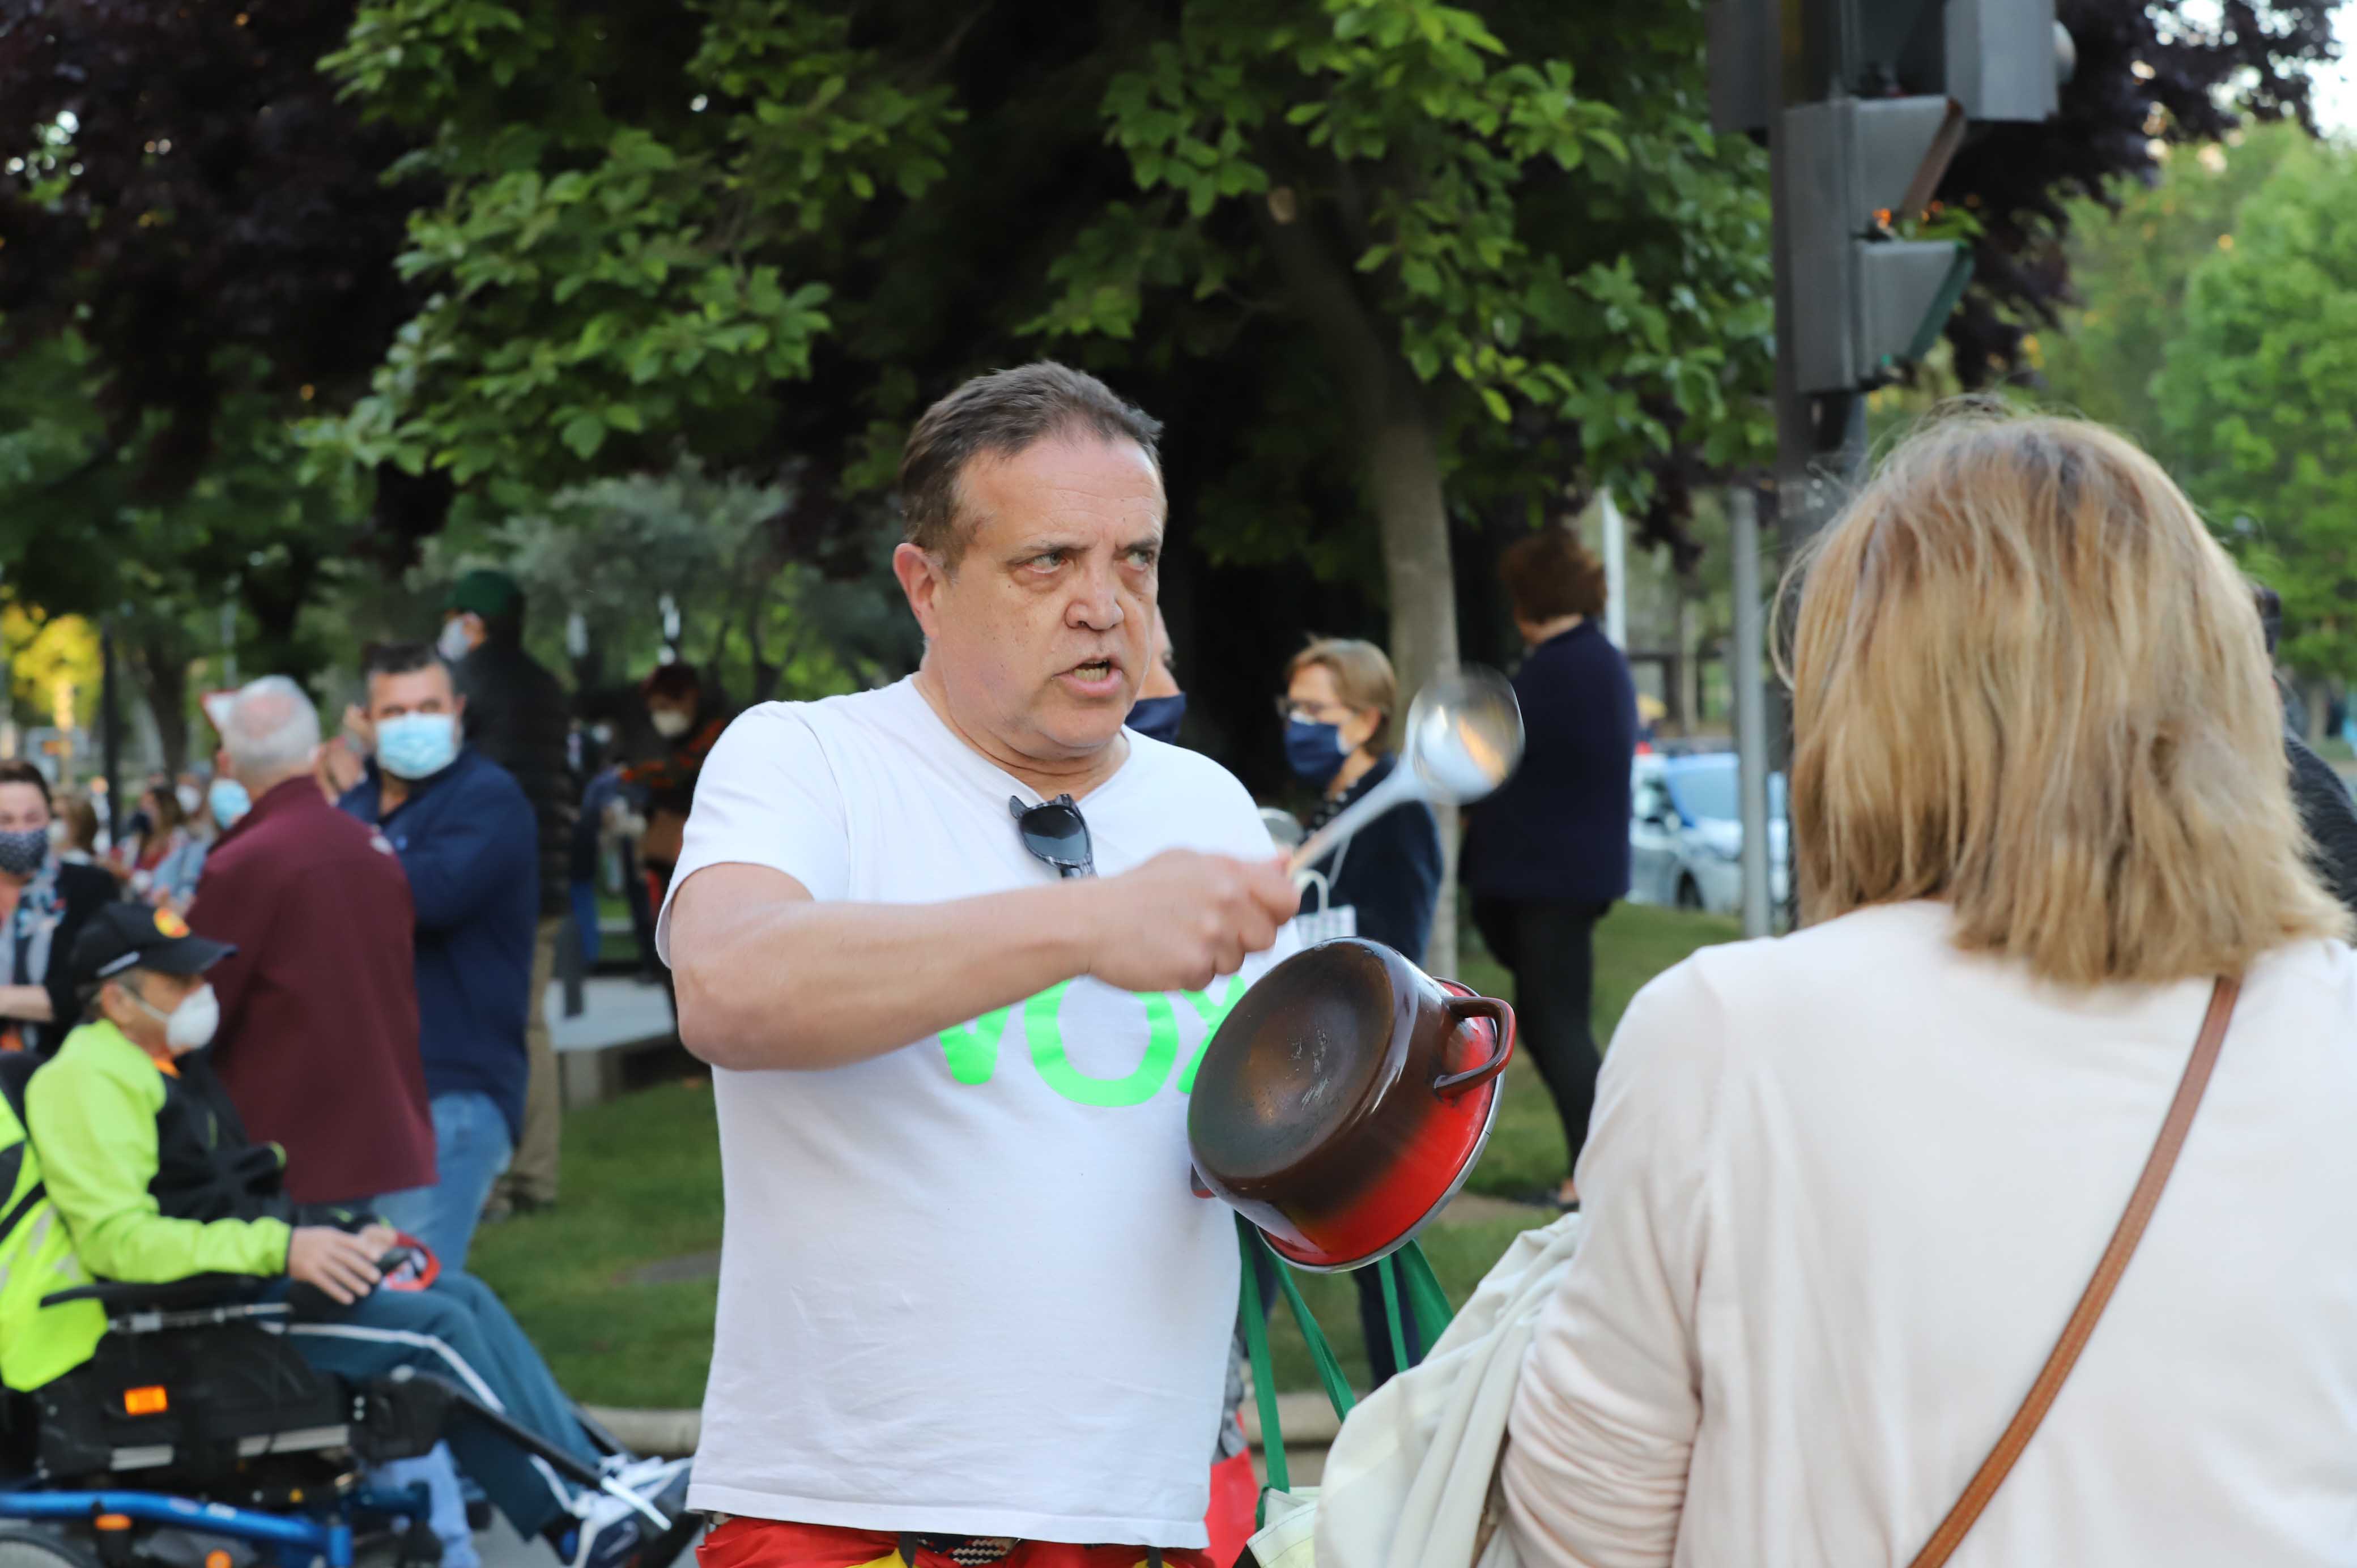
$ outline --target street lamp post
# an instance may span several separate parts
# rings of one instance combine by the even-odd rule
[[[102,768],[106,782],[108,832],[111,844],[120,838],[124,818],[120,783],[120,705],[113,616],[101,618],[101,714]]]

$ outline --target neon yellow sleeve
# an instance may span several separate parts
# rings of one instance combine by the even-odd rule
[[[27,1091],[27,1120],[51,1201],[67,1224],[81,1263],[98,1278],[152,1284],[213,1272],[266,1276],[284,1273],[291,1230],[278,1219],[195,1221],[164,1217],[148,1187],[159,1166],[156,1114],[166,1096],[162,1074],[142,1056],[109,1048],[116,1043],[93,1036],[97,1026],[86,1026],[67,1037],[56,1058],[34,1074]]]

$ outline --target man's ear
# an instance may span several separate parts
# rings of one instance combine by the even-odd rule
[[[949,579],[945,561],[912,542],[903,542],[895,548],[891,564],[912,612],[929,643],[934,639],[938,595]]]

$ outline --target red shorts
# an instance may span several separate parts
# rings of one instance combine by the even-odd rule
[[[710,1530],[697,1549],[698,1568],[907,1568],[897,1534],[734,1517]],[[1135,1546],[1093,1546],[1023,1541],[990,1568],[1144,1568],[1149,1560],[1146,1549]],[[1214,1568],[1212,1558],[1204,1551],[1165,1548],[1159,1553],[1165,1568]],[[913,1568],[961,1568],[948,1554],[919,1547]]]

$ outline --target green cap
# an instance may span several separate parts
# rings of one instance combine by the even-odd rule
[[[517,613],[522,606],[523,593],[514,578],[502,571],[486,568],[468,572],[453,585],[443,603],[446,612],[471,612],[490,621]]]

